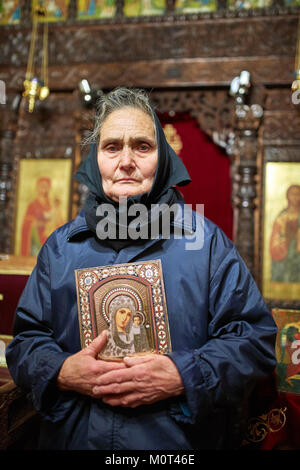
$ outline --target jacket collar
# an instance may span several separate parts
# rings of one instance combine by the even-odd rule
[[[72,241],[79,233],[83,233],[86,232],[87,237],[90,233],[91,236],[93,233],[88,227],[86,223],[84,214],[84,210],[81,210],[77,217],[71,221],[69,225],[69,229],[67,233],[67,241]]]

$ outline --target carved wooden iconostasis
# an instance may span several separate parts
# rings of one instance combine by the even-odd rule
[[[36,65],[40,67],[45,50],[44,31],[48,19],[47,63],[49,94],[43,101],[36,99],[33,113],[28,112],[28,96],[23,96],[33,25],[33,15],[38,1],[23,0],[5,5],[5,0],[0,1],[0,161],[0,295],[0,334],[12,335],[12,318],[17,301],[35,261],[19,243],[23,237],[19,221],[25,217],[27,203],[41,183],[49,186],[49,179],[56,180],[55,171],[70,171],[70,177],[63,191],[59,185],[52,186],[53,200],[68,220],[76,215],[86,197],[86,188],[70,178],[87,153],[82,141],[93,124],[94,94],[121,86],[141,87],[148,90],[169,138],[192,173],[192,189],[184,188],[183,193],[189,203],[205,203],[205,214],[218,224],[234,241],[262,291],[270,308],[300,310],[299,283],[274,281],[270,277],[272,261],[268,257],[271,232],[267,225],[269,208],[275,206],[271,195],[289,183],[280,180],[280,168],[275,167],[276,187],[266,190],[270,162],[295,165],[287,173],[291,185],[300,184],[300,106],[297,99],[293,103],[291,85],[294,79],[300,0],[194,0],[124,0],[88,2],[79,0],[53,1],[45,16],[41,15],[37,27]],[[182,136],[189,125],[198,132],[194,147],[189,149]],[[78,87],[82,80],[87,80],[92,90],[91,106]],[[244,87],[239,81],[242,71],[249,72]],[[195,151],[195,146],[206,148],[205,152]]]

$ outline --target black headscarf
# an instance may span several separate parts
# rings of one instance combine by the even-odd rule
[[[134,203],[139,203],[143,204],[149,208],[154,204],[167,204],[169,207],[181,197],[175,186],[184,186],[192,181],[182,161],[167,142],[163,129],[155,112],[153,111],[155,120],[158,154],[158,159],[156,171],[153,184],[151,190],[147,193],[131,196],[127,198],[127,208]],[[91,144],[89,154],[79,168],[75,175],[76,179],[88,187],[91,191],[87,197],[84,208],[86,221],[89,228],[95,233],[97,224],[101,220],[96,215],[96,209],[102,203],[111,203],[118,212],[119,204],[111,199],[104,193],[101,176],[98,165],[97,158],[97,144]],[[118,251],[125,246],[136,241],[128,240],[105,240]]]

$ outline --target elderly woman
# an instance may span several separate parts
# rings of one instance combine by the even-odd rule
[[[36,266],[30,278],[17,308],[14,330],[15,337],[7,349],[7,361],[14,381],[30,393],[35,407],[42,416],[40,449],[219,449],[236,447],[243,436],[237,433],[245,400],[257,380],[268,375],[275,366],[274,348],[276,327],[252,278],[234,246],[219,228],[205,218],[203,244],[197,249],[187,249],[186,241],[191,235],[203,231],[203,219],[195,214],[189,224],[175,215],[170,218],[170,237],[164,237],[161,231],[154,237],[131,238],[128,229],[132,219],[131,211],[137,203],[148,209],[148,215],[140,223],[141,231],[154,221],[157,213],[151,211],[152,204],[162,208],[184,204],[175,186],[189,183],[190,178],[182,162],[167,143],[161,126],[144,92],[120,88],[102,97],[99,105],[90,153],[77,174],[77,179],[88,186],[90,190],[84,209],[74,220],[55,231],[41,249]],[[107,340],[105,332],[81,351],[74,277],[74,269],[149,260],[160,258],[162,264],[172,346],[172,352],[166,355],[151,353],[135,357],[127,357],[120,363],[98,359],[98,355],[105,346]],[[100,209],[104,204],[115,209],[117,217],[110,220]],[[119,204],[122,198],[127,198],[128,220],[125,224]],[[183,234],[181,238],[174,232],[180,225]]]

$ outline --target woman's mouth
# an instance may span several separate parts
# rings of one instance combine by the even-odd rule
[[[137,182],[138,180],[134,178],[121,178],[117,180],[116,181],[116,182],[121,183],[128,183]]]

